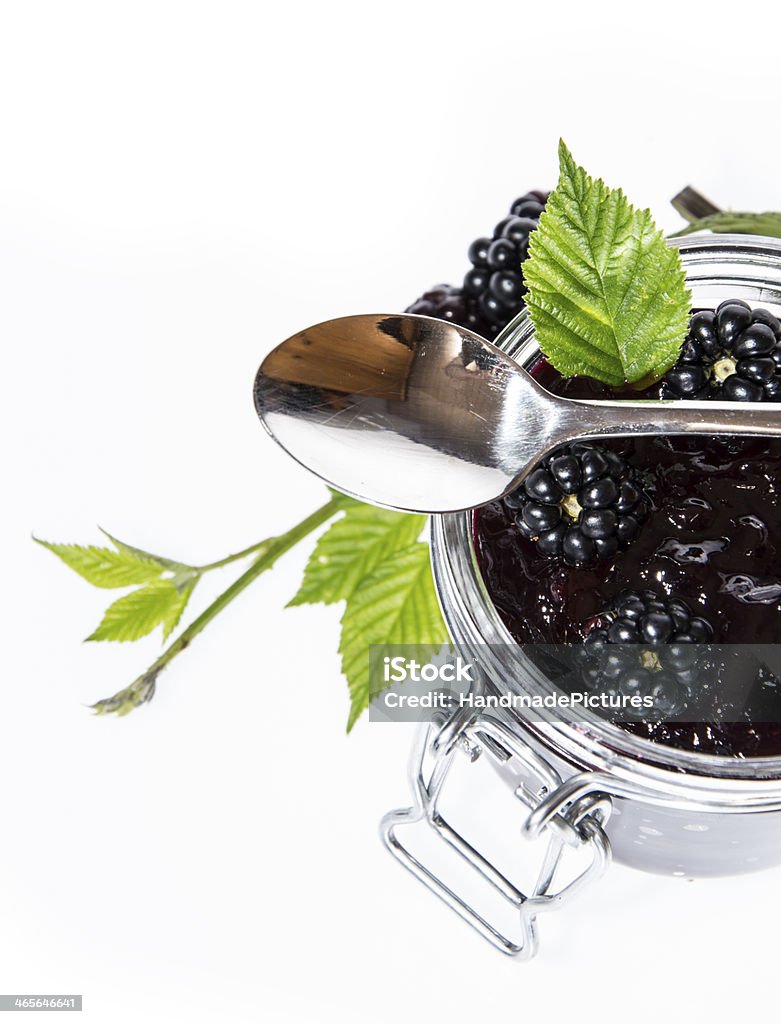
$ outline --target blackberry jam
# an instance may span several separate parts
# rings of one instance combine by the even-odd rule
[[[619,455],[633,465],[654,508],[636,538],[613,558],[592,566],[568,566],[563,559],[547,557],[516,525],[513,513],[500,501],[475,511],[474,536],[480,567],[495,608],[517,642],[553,644],[582,641],[596,618],[623,590],[653,589],[678,597],[712,625],[719,644],[775,644],[781,615],[781,442],[773,439],[645,438],[600,441],[598,445]],[[737,757],[760,757],[781,755],[781,692],[775,678],[747,680],[748,692],[733,692],[734,705],[720,722],[625,723],[624,728],[659,743],[693,751]],[[564,380],[543,362],[535,368],[535,376],[547,389],[569,398],[601,398],[612,394],[600,384],[579,379]],[[642,397],[658,397],[658,390]]]

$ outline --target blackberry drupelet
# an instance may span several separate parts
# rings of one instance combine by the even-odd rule
[[[698,310],[691,318],[687,337],[678,360],[663,378],[661,393],[662,398],[688,398],[756,402],[781,400],[781,322],[765,309],[753,309],[740,299],[723,301],[716,310]]]
[[[548,194],[535,191],[525,194],[513,203],[510,214],[497,225],[491,238],[481,237],[471,244],[467,253],[472,266],[465,276],[461,288],[443,284],[432,288],[407,308],[406,312],[432,316],[451,321],[492,340],[523,307],[524,286],[521,265],[528,253],[529,234],[536,228]]]
[[[625,696],[652,697],[654,704],[654,714],[664,717],[678,715],[683,711],[701,676],[707,660],[707,651],[702,647],[713,640],[713,629],[706,619],[694,615],[686,602],[674,597],[661,597],[651,590],[634,591],[627,590],[621,592],[597,618],[578,653],[581,673],[589,689]]]
[[[534,470],[520,487],[503,498],[504,507],[514,515],[516,526],[527,537],[533,540],[541,553],[551,558],[561,557],[569,565],[586,566],[612,558],[620,548],[628,546],[637,535],[650,510],[651,503],[633,467],[618,454],[593,444],[577,443],[557,449]]]

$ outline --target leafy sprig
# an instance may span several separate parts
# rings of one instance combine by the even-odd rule
[[[125,715],[154,697],[159,675],[219,613],[285,553],[318,528],[332,520],[329,530],[320,538],[307,565],[301,587],[289,604],[345,602],[340,650],[351,701],[348,725],[349,730],[369,703],[369,644],[446,642],[448,636],[439,611],[430,570],[427,544],[418,541],[427,517],[397,513],[367,505],[333,491],[328,502],[290,530],[205,566],[193,566],[137,549],[108,535],[114,547],[86,547],[38,541],[92,585],[103,588],[134,588],[110,605],[99,625],[86,640],[136,641],[162,625],[164,641],[176,628],[199,579],[206,573],[251,558],[250,566],[179,634],[152,665],[130,685],[91,706],[96,713]]]

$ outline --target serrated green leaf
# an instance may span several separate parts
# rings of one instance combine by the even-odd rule
[[[609,189],[601,180],[594,180],[577,164],[562,141],[559,148],[560,178],[535,231],[530,236],[529,257],[522,267],[528,292],[525,300],[537,334],[538,344],[554,367],[566,376],[585,375],[617,387],[627,382],[645,385],[658,379],[675,363],[686,333],[690,310],[690,299],[678,251],[668,246],[648,211],[634,208],[620,190]]]
[[[164,638],[175,628],[186,606],[195,584],[195,579],[178,586],[171,579],[157,581],[133,591],[119,599],[108,607],[100,624],[86,640],[93,641],[117,641],[122,642],[135,641],[153,631],[158,625],[162,625]]]
[[[163,628],[163,641],[165,641],[176,628],[187,605],[198,580],[196,576],[176,586],[177,594],[177,600],[171,602],[168,614],[161,621]]]
[[[342,669],[347,679],[351,700],[351,708],[347,726],[349,732],[370,700],[369,646],[383,644],[442,644],[448,642],[448,633],[438,605],[431,569],[428,544],[417,542],[381,561],[370,576],[363,579],[348,601],[342,621],[342,632],[339,650],[342,657]]]
[[[125,550],[116,551],[105,547],[58,544],[34,538],[41,545],[54,553],[68,566],[93,585],[100,588],[119,588],[151,582],[159,578],[166,567],[160,562],[136,552]]]
[[[97,528],[114,544],[118,551],[130,554],[147,560],[151,560],[173,571],[193,568],[183,563],[147,551],[143,549],[130,545],[120,540],[101,527]]]
[[[706,230],[717,233],[732,233],[756,235],[774,237],[781,237],[781,212],[765,212],[759,213],[722,211],[694,221],[670,237],[682,237],[699,231]]]
[[[290,602],[290,606],[319,602],[328,604],[349,598],[364,577],[369,575],[379,563],[395,552],[411,545],[421,535],[427,517],[390,511],[354,501],[345,511],[344,517],[334,522],[319,540],[307,564],[300,589]]]

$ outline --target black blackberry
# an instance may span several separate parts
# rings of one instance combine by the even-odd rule
[[[470,326],[467,322],[467,304],[461,289],[447,284],[439,284],[424,293],[409,307],[404,311],[429,316],[435,316],[440,319],[449,320],[466,327]]]
[[[618,454],[590,443],[577,443],[559,448],[533,471],[519,488],[503,498],[505,508],[512,512],[518,529],[526,536],[534,540],[539,551],[550,558],[562,556],[568,565],[585,566],[611,558],[635,539],[650,510],[651,503],[633,467]]]
[[[472,267],[465,276],[462,287],[439,285],[425,293],[405,311],[452,321],[492,340],[523,307],[524,286],[521,265],[528,253],[529,234],[536,228],[548,194],[535,191],[525,194],[513,203],[510,214],[497,225],[492,236],[476,239],[469,248],[468,255]]]
[[[752,309],[741,299],[723,301],[716,310],[698,310],[691,318],[688,333],[678,360],[663,378],[661,393],[662,398],[684,398],[760,402],[781,402],[781,322],[764,308]]]
[[[674,597],[660,597],[653,590],[627,591],[621,592],[597,618],[586,636],[584,646],[578,651],[581,673],[589,689],[626,696],[652,697],[654,706],[651,714],[663,717],[678,715],[686,706],[708,663],[707,644],[713,640],[713,629],[706,619],[694,615],[686,602]]]

